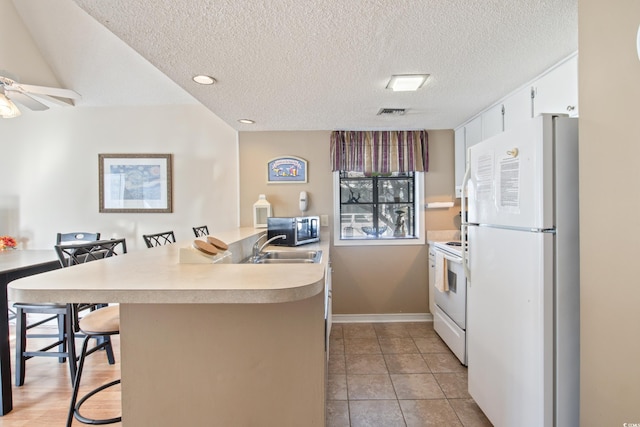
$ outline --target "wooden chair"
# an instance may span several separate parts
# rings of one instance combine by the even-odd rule
[[[209,235],[208,226],[206,225],[202,225],[204,226],[192,227],[195,237],[205,237]]]
[[[22,386],[25,382],[26,360],[35,357],[58,357],[59,362],[63,363],[68,360],[71,380],[73,382],[76,370],[76,359],[75,347],[68,344],[74,342],[73,337],[75,333],[77,312],[71,304],[48,304],[22,303],[18,302],[14,304],[16,321],[16,351],[15,374],[15,386]],[[100,233],[74,232],[72,233],[57,233],[56,244],[69,244],[86,243],[100,239]],[[29,330],[42,325],[55,319],[58,323],[58,334],[28,333]],[[27,351],[27,338],[56,338],[52,342],[36,350]],[[37,314],[46,315],[48,317],[29,323],[28,319],[29,314]],[[80,310],[90,307],[86,305],[79,305]],[[56,347],[58,351],[51,351]]]
[[[109,306],[91,312],[81,319],[79,323],[80,332],[85,335],[81,351],[77,374],[75,380],[67,420],[67,427],[71,427],[74,417],[79,421],[85,424],[97,425],[117,423],[121,421],[121,416],[105,419],[92,419],[80,414],[81,406],[93,396],[101,391],[120,383],[120,379],[115,380],[100,386],[88,392],[78,402],[78,394],[86,356],[94,352],[95,350],[88,350],[88,343],[91,338],[101,339],[105,342],[110,342],[110,337],[119,333],[119,306]]]
[[[143,238],[147,247],[150,248],[164,245],[174,243],[176,242],[175,237],[173,231],[167,231],[159,233],[151,234],[147,234],[143,235]]]

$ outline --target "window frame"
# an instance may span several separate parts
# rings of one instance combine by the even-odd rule
[[[425,228],[424,220],[425,216],[424,207],[424,172],[414,172],[414,211],[415,237],[411,238],[395,238],[391,237],[382,239],[343,239],[341,231],[341,221],[340,178],[340,171],[333,171],[333,211],[334,215],[333,228],[333,242],[334,246],[396,246],[401,245],[406,246],[421,245],[425,244]]]

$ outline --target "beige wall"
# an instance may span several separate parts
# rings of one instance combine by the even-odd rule
[[[305,190],[309,193],[310,205],[307,214],[313,215],[328,214],[333,221],[333,184],[329,158],[330,131],[309,131],[305,132],[241,132],[239,136],[240,182],[240,211],[241,225],[249,226],[253,224],[252,207],[259,194],[265,194],[270,202],[275,216],[294,216],[300,214],[297,203],[299,191]],[[418,246],[348,247],[331,247],[331,256],[333,271],[333,308],[335,314],[367,314],[428,313],[428,253],[426,245]],[[453,166],[454,162],[453,132],[449,130],[429,131],[430,172],[425,175],[425,194],[428,201],[452,200],[454,188]],[[309,179],[307,184],[266,184],[266,164],[271,158],[290,154],[308,160]],[[459,227],[459,206],[449,209],[428,210],[425,216],[427,230],[455,229]]]
[[[580,120],[581,316],[581,427],[622,426],[626,423],[640,423],[640,281],[634,267],[638,264],[638,239],[640,227],[636,217],[640,209],[640,198],[638,194],[640,146],[639,108],[640,92],[640,63],[636,51],[636,34],[640,20],[640,3],[636,0],[619,0],[612,2],[597,0],[579,0],[579,72]]]
[[[0,120],[0,236],[6,233],[16,236],[24,249],[53,249],[57,232],[84,231],[100,231],[105,238],[125,237],[129,251],[144,247],[141,234],[174,230],[177,239],[193,238],[192,225],[208,224],[210,232],[232,229],[238,225],[237,133],[201,105],[183,106],[54,109],[42,112],[26,112],[18,118]],[[138,213],[99,213],[98,208],[98,153],[171,153],[173,157],[173,213],[160,214]]]

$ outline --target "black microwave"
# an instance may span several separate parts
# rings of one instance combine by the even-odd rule
[[[285,235],[287,239],[277,239],[270,243],[273,245],[288,246],[296,246],[319,241],[319,216],[305,216],[303,217],[271,217],[267,218],[268,234],[268,239],[280,235]]]

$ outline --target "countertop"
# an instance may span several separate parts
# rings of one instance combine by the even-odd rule
[[[158,247],[130,252],[126,254],[21,279],[11,282],[8,287],[10,300],[27,302],[74,303],[97,301],[115,303],[148,303],[152,304],[203,303],[272,303],[296,301],[314,296],[324,290],[324,276],[329,254],[329,235],[321,234],[321,241],[296,248],[273,246],[267,248],[274,250],[323,250],[322,262],[315,264],[249,264],[227,263],[180,263],[180,249],[190,248],[194,239]],[[232,231],[211,234],[227,243],[235,261],[246,257],[257,237],[267,229],[240,228]]]

